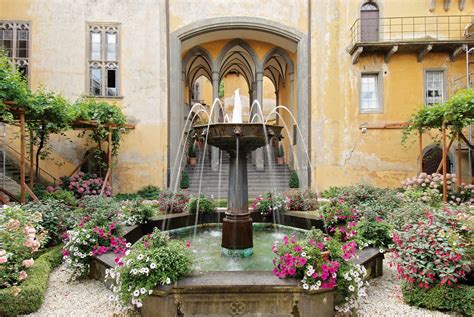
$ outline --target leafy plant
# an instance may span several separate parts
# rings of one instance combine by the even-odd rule
[[[278,157],[284,157],[284,149],[282,144],[280,144],[278,150]]]
[[[269,216],[275,213],[280,212],[284,212],[287,208],[287,203],[285,199],[281,195],[277,193],[268,192],[258,196],[254,201],[252,205],[253,209],[258,212],[263,216]]]
[[[120,215],[120,204],[116,201],[114,199],[100,196],[86,196],[80,200],[79,199],[78,208],[74,210],[76,222],[79,226],[83,226],[87,223],[89,223],[89,226],[97,226],[101,227],[111,223]]]
[[[81,224],[73,229],[68,231],[64,241],[63,258],[67,266],[72,272],[72,280],[77,279],[88,275],[90,266],[91,257],[103,254],[111,251],[116,255],[115,262],[118,263],[126,251],[126,240],[120,237],[120,228],[113,222],[107,225],[95,226],[93,221]]]
[[[293,211],[310,211],[318,209],[318,199],[316,194],[312,192],[308,189],[306,190],[290,189],[284,195],[286,199],[288,210]]]
[[[400,277],[409,283],[420,287],[429,288],[437,284],[450,286],[459,283],[465,276],[469,269],[469,263],[465,255],[464,242],[460,233],[460,227],[457,212],[452,212],[448,210],[435,213],[426,212],[425,218],[406,225],[402,231],[398,231],[393,235],[394,247],[393,252],[395,264]]]
[[[122,203],[121,210],[123,214],[122,216],[126,225],[135,225],[145,223],[149,220],[148,219],[154,216],[157,208],[154,204],[145,201],[139,200],[134,200],[130,201],[126,201]]]
[[[188,157],[191,158],[195,158],[197,157],[195,149],[195,144],[193,143],[191,143],[188,148]]]
[[[160,211],[167,213],[180,213],[185,211],[187,204],[189,200],[189,196],[185,193],[181,191],[174,193],[171,191],[166,191],[162,190],[160,194],[159,201],[158,199],[158,204]]]
[[[391,235],[393,230],[391,226],[385,222],[380,219],[377,221],[370,221],[365,219],[358,222],[354,229],[356,232],[354,239],[359,247],[360,248],[369,247],[384,248],[388,248],[392,243]]]
[[[4,103],[4,101],[12,101],[22,106],[27,106],[30,98],[30,93],[28,84],[21,73],[16,69],[11,61],[7,56],[5,51],[0,50],[0,117],[5,121],[10,121],[14,118],[12,114]]]
[[[473,302],[474,296],[474,287],[466,285],[457,285],[456,287],[452,287],[445,285],[436,285],[428,289],[404,282],[402,284],[402,292],[405,302],[413,306],[422,307],[432,310],[440,310],[445,311],[458,312],[466,316],[472,316],[474,312]]]
[[[81,120],[93,120],[96,124],[89,136],[91,140],[92,140],[98,144],[100,149],[102,143],[108,139],[109,129],[109,125],[113,125],[114,129],[111,130],[112,136],[112,154],[117,154],[122,136],[126,131],[124,127],[126,123],[126,117],[118,106],[109,104],[109,103],[88,98],[78,99],[75,105],[77,113],[76,119]]]
[[[344,197],[339,198],[334,198],[330,199],[329,203],[325,204],[320,207],[320,211],[325,221],[328,226],[333,228],[339,223],[353,221],[357,221],[359,217],[357,211],[347,204]]]
[[[185,189],[189,188],[189,176],[187,172],[185,171],[183,171],[181,176],[180,187],[181,189]]]
[[[57,187],[63,190],[67,190],[73,192],[75,197],[79,198],[87,196],[91,196],[100,195],[104,182],[103,178],[99,177],[95,174],[87,174],[80,172],[70,177],[66,176],[60,178],[61,181]],[[104,193],[105,196],[111,196],[111,188],[108,182],[105,186]]]
[[[192,270],[193,259],[189,247],[178,241],[170,240],[167,233],[163,233],[155,228],[153,232],[134,244],[127,255],[120,260],[123,265],[106,272],[106,278],[109,277],[115,281],[116,286],[114,290],[117,294],[118,300],[125,304],[131,303],[137,307],[141,307],[146,296],[150,295],[156,286],[170,284],[190,274]]]
[[[60,95],[45,90],[41,88],[33,94],[29,101],[29,107],[27,113],[28,118],[27,125],[28,129],[32,132],[32,141],[36,148],[36,179],[39,179],[40,159],[44,160],[49,155],[50,151],[48,146],[48,142],[52,134],[63,134],[66,130],[70,129],[70,125],[75,117],[75,112],[68,101]]]
[[[43,244],[48,247],[54,246],[62,242],[62,235],[76,224],[73,217],[73,208],[69,205],[65,204],[63,201],[51,199],[47,199],[39,202],[31,202],[23,206],[24,210],[33,214],[37,212],[41,213],[42,218],[39,224],[47,233],[44,239]]]
[[[216,210],[216,206],[214,201],[204,196],[199,197],[201,198],[193,197],[191,198],[187,206],[188,211],[193,214],[198,213],[196,212],[203,213],[210,213],[215,211]]]
[[[289,187],[292,188],[299,188],[300,184],[299,183],[299,178],[297,173],[294,169],[291,173],[289,181]]]
[[[28,276],[26,269],[32,266],[34,262],[32,254],[38,251],[44,240],[46,233],[41,226],[42,214],[38,212],[32,213],[19,206],[4,206],[0,216],[0,288],[16,287],[13,296],[16,296],[20,290],[19,286]]]

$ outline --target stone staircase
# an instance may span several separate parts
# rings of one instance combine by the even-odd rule
[[[268,156],[265,152],[265,171],[258,171],[252,161],[250,153],[247,166],[248,174],[249,198],[255,198],[261,193],[270,191],[283,192],[289,189],[288,183],[291,173],[291,171],[288,165],[277,165],[275,157],[272,157],[272,167],[268,162]],[[222,158],[221,172],[217,171],[212,171],[211,167],[210,156],[211,149],[208,147],[204,160],[204,165],[202,175],[201,194],[218,199],[227,199],[227,194],[229,171],[229,155],[225,152],[221,152]],[[200,157],[201,159],[201,152],[197,146],[196,151],[198,158],[198,164],[194,166],[187,165],[185,169],[189,176],[189,192],[192,194],[197,194],[199,189],[199,179],[201,168]]]

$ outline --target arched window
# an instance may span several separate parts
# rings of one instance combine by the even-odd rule
[[[372,2],[368,2],[363,4],[361,8],[361,42],[375,42],[379,40],[379,10],[376,4]]]

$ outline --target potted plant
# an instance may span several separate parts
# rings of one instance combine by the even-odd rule
[[[182,174],[180,184],[180,188],[183,190],[185,190],[189,188],[189,176],[187,172],[186,171],[182,171]]]
[[[188,151],[189,165],[193,166],[197,165],[197,157],[194,144],[190,144]]]
[[[202,195],[199,197],[192,197],[189,201],[187,205],[187,209],[189,213],[194,214],[199,213],[198,217],[199,217],[201,222],[206,223],[213,223],[213,215],[216,210],[216,203],[211,199]]]
[[[284,152],[283,146],[281,143],[279,146],[277,158],[277,164],[282,165],[286,164],[285,163]]]

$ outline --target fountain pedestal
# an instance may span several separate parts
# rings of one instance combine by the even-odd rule
[[[280,137],[282,127],[257,123],[212,123],[214,124],[195,126],[193,128],[196,134],[206,139],[208,144],[219,148],[224,151],[228,152],[230,157],[228,193],[228,209],[223,220],[222,245],[223,254],[233,256],[250,256],[253,252],[253,240],[252,221],[248,207],[248,193],[247,160],[248,153],[264,146],[269,143],[271,137]]]

